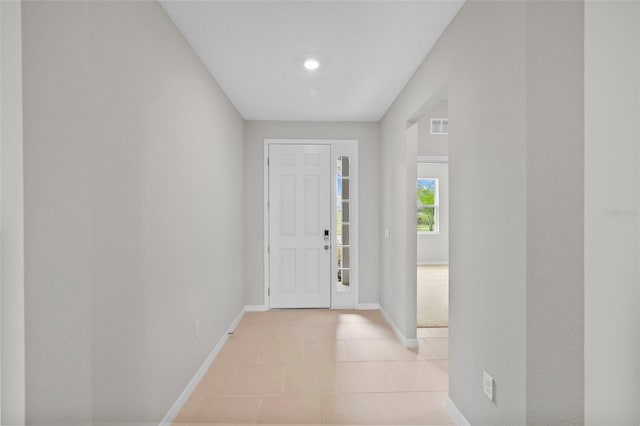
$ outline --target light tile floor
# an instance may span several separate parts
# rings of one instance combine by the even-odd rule
[[[177,417],[174,424],[182,426],[235,424],[291,424],[454,425],[444,406],[448,387],[448,329],[418,329],[419,349],[409,350],[401,345],[378,311],[316,310],[275,310],[270,312],[247,313]]]

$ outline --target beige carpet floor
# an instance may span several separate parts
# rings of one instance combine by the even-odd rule
[[[449,270],[448,265],[428,265],[426,266],[417,266],[417,327],[448,327],[448,316],[449,302],[448,298],[449,292]]]

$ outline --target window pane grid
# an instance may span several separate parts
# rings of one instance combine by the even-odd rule
[[[416,198],[417,212],[417,232],[422,233],[439,233],[439,220],[438,216],[439,204],[439,183],[437,178],[422,178],[417,180]]]
[[[350,248],[349,217],[350,211],[349,207],[350,189],[349,170],[350,166],[349,161],[349,156],[341,156],[337,156],[336,189],[336,226],[337,232],[336,241],[337,245],[336,254],[336,266],[337,290],[340,292],[346,292],[350,291]]]

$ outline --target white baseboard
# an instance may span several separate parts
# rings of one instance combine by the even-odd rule
[[[418,260],[417,265],[420,266],[439,265],[447,265],[450,263],[447,261],[419,261]]]
[[[330,308],[335,310],[345,309],[368,310],[379,310],[379,303],[362,303],[364,304],[359,304],[354,307],[352,306],[337,306]],[[270,310],[264,305],[246,305],[244,309],[245,312],[263,312]]]
[[[378,303],[361,303],[363,304],[358,304],[355,309],[358,310],[379,310],[380,306]]]
[[[200,367],[162,420],[159,426],[170,426],[184,405],[203,377],[229,337],[229,333],[234,331],[240,321],[245,313],[245,309],[242,309],[229,326],[223,336],[217,343],[211,352]]]
[[[244,307],[244,311],[247,312],[263,312],[268,310],[268,308],[264,305],[247,305]]]
[[[396,335],[404,347],[409,348],[418,348],[418,338],[406,338],[386,311],[381,305],[379,309],[384,318]]]
[[[470,424],[461,412],[448,396],[445,405],[445,406],[457,426],[470,426]]]

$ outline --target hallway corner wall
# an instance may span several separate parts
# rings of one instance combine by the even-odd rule
[[[527,424],[536,425],[551,424],[584,425],[584,267],[584,128],[585,124],[584,79],[584,1],[550,2],[542,1],[526,3],[526,236],[526,258]]]
[[[405,233],[406,209],[416,201],[404,199],[407,172],[411,168],[406,157],[405,132],[407,121],[446,86],[448,90],[449,219],[450,229],[450,370],[449,397],[471,424],[524,424],[526,416],[526,310],[525,157],[525,6],[519,2],[466,2],[384,117],[381,123],[381,228],[390,229],[390,238],[381,238],[381,304],[406,335],[415,333],[416,319],[407,317],[405,303],[415,298],[415,288],[410,271],[398,270],[403,260],[414,248]],[[492,374],[497,384],[497,402],[490,401],[481,392],[483,369]],[[483,222],[488,226],[478,226],[478,217]],[[486,105],[500,105],[497,111]]]
[[[584,222],[585,278],[585,425],[593,426],[608,424],[629,425],[640,425],[640,274],[640,144],[640,7],[639,2],[585,2],[585,148],[584,165],[585,187],[585,218]]]
[[[583,344],[582,239],[582,107],[582,2],[486,2],[466,2],[381,121],[381,228],[390,229],[390,238],[381,238],[381,305],[407,336],[415,332],[415,319],[410,315],[415,291],[412,269],[399,270],[398,265],[415,250],[406,231],[406,210],[416,202],[405,198],[406,175],[411,169],[404,134],[409,120],[446,87],[448,91],[449,122],[450,236],[450,398],[472,424],[536,424],[552,418],[557,422],[579,422],[583,415],[584,370],[581,360]],[[557,225],[539,232],[534,228],[543,223],[545,208],[557,200],[561,209]],[[481,393],[483,370],[494,376],[497,392],[494,402]],[[564,128],[551,135],[545,119],[563,117]],[[551,329],[544,317],[547,309],[556,321]],[[545,188],[555,179],[548,192],[534,186],[541,178]],[[566,97],[551,105],[557,91]],[[555,252],[558,258],[544,262]]]
[[[159,423],[244,306],[243,220],[243,143],[244,121],[158,2],[32,2],[23,2],[25,194],[25,229],[27,336],[27,423],[32,424]],[[194,337],[194,321],[200,323],[200,336]]]
[[[405,235],[406,209],[416,201],[403,199],[405,178],[410,169],[404,135],[408,120],[436,96],[442,87],[447,87],[449,111],[450,223],[450,398],[472,424],[583,424],[585,405],[584,333],[585,329],[584,138],[585,124],[584,75],[584,2],[466,2],[466,3],[381,121],[381,228],[390,229],[390,238],[381,239],[381,305],[408,336],[416,328],[409,304],[415,288],[411,270],[397,272],[403,259],[412,255],[411,237]],[[637,147],[625,150],[630,166],[622,170],[630,176],[623,182],[628,188],[626,203],[632,213],[637,193]],[[628,342],[637,353],[637,295],[635,287],[623,293],[629,302]],[[483,395],[480,388],[483,370],[493,376],[498,394],[492,402]],[[636,14],[632,13],[627,30],[636,32],[622,40],[637,47]],[[637,231],[630,234],[628,243],[637,248]],[[633,261],[627,278],[638,277]],[[635,378],[638,361],[628,363]],[[555,216],[549,213],[550,205],[557,209]],[[624,254],[637,256],[636,248]]]
[[[23,127],[22,106],[21,3],[17,1],[1,1],[0,6],[0,168],[1,197],[0,206],[1,235],[0,248],[0,339],[0,424],[23,424],[25,412],[25,360],[24,255],[23,162]]]

